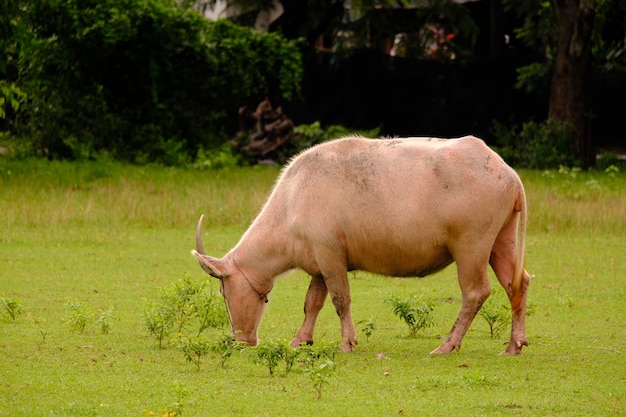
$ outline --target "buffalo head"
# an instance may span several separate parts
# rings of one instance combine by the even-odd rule
[[[256,271],[252,268],[247,268],[238,264],[235,258],[235,249],[220,259],[205,255],[201,237],[203,214],[198,221],[196,232],[196,249],[191,252],[198,260],[202,269],[210,275],[220,280],[220,292],[225,300],[230,319],[231,329],[236,340],[241,341],[253,346],[258,344],[257,330],[267,304],[267,293],[258,291],[255,283],[259,278]]]

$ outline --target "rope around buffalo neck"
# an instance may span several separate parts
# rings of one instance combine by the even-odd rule
[[[268,303],[269,302],[268,295],[270,291],[271,293],[271,287],[270,289],[267,293],[263,293],[257,290],[257,289],[251,282],[243,270],[238,264],[235,258],[235,254],[233,252],[232,257],[233,263],[238,270],[240,271],[244,278],[253,290],[259,295],[259,299],[264,301],[264,303]]]

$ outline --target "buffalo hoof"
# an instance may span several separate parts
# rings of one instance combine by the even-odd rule
[[[352,352],[357,343],[356,341],[352,341],[344,340],[340,343],[340,347],[343,352]]]
[[[443,347],[438,347],[438,348],[430,352],[430,355],[445,355],[450,354],[452,350],[444,349],[441,348]]]
[[[528,341],[526,340],[521,341],[523,342],[510,342],[506,349],[499,355],[518,355],[522,354],[522,347],[524,346],[528,346]]]
[[[440,346],[436,349],[429,353],[432,355],[445,355],[449,354],[454,351],[458,351],[461,345],[457,346],[452,343],[446,342]]]
[[[313,345],[313,341],[312,339],[308,340],[293,339],[290,345],[293,348],[297,348],[301,346],[308,345]]]

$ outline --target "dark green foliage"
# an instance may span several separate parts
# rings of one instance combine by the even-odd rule
[[[380,133],[380,129],[376,128],[369,130],[352,130],[340,125],[331,125],[323,128],[320,122],[316,121],[308,125],[299,125],[294,128],[294,133],[298,136],[297,145],[294,154],[316,144],[335,139],[350,135],[358,135],[370,138],[374,138],[378,137]]]
[[[158,161],[167,164],[178,164],[193,158],[198,149],[215,147],[225,141],[224,125],[226,113],[233,112],[248,97],[274,94],[289,98],[298,91],[301,74],[300,55],[295,43],[285,41],[280,35],[258,33],[223,21],[211,22],[173,0],[103,0],[75,1],[41,0],[28,5],[25,18],[33,38],[24,43],[17,68],[20,73],[19,86],[29,97],[26,104],[19,107],[17,133],[31,142],[36,152],[54,157],[88,158],[104,153],[135,162]]]
[[[571,131],[569,127],[553,119],[542,123],[528,122],[523,124],[521,128],[515,126],[509,129],[502,124],[495,122],[492,130],[498,145],[496,150],[508,163],[517,168],[545,169],[556,168],[563,166],[571,167],[581,165],[571,145]]]

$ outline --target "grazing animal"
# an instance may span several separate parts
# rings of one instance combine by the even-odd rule
[[[447,339],[431,353],[447,354],[460,348],[462,340],[472,321],[491,291],[486,266],[491,266],[509,298],[512,311],[512,326],[509,344],[503,353],[520,354],[523,346],[528,344],[525,334],[525,317],[527,293],[530,277],[524,269],[524,242],[527,213],[524,188],[516,172],[478,138],[468,136],[456,139],[417,138],[389,139],[342,138],[315,146],[298,155],[284,168],[266,204],[236,246],[220,259],[205,255],[201,239],[202,216],[196,228],[196,249],[192,252],[206,273],[221,280],[221,293],[225,298],[235,338],[254,346],[258,343],[257,330],[276,277],[295,268],[302,269],[312,276],[304,304],[304,322],[291,344],[313,343],[314,325],[329,292],[340,320],[343,351],[351,351],[357,342],[351,311],[351,300],[347,271],[362,270],[388,276],[421,277],[437,272],[453,262],[457,263],[462,302],[460,313]]]

